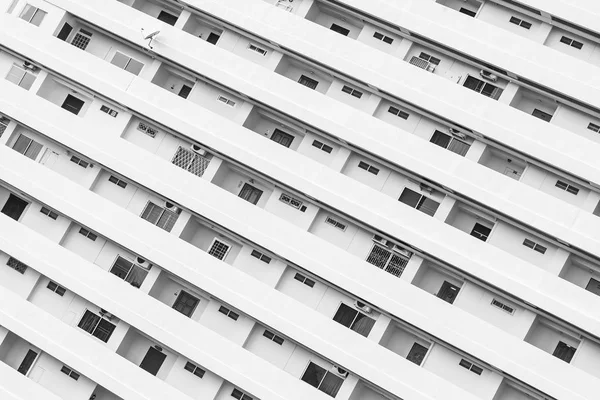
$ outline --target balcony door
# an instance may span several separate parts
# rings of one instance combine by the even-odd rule
[[[156,375],[163,363],[166,358],[166,354],[165,354],[153,347],[150,347],[140,365],[140,367],[153,375]]]
[[[258,189],[247,183],[245,183],[241,190],[239,194],[239,197],[255,205],[257,204],[263,192],[262,190]]]
[[[282,145],[283,146],[289,148],[292,142],[293,142],[294,136],[284,132],[278,129],[275,129],[271,137],[271,140]]]
[[[17,370],[20,373],[26,376],[38,355],[38,353],[30,349],[25,356]]]

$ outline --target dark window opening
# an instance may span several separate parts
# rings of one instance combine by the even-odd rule
[[[350,30],[336,24],[332,24],[330,29],[345,36],[347,36],[350,32]]]
[[[84,101],[80,99],[69,94],[64,101],[61,107],[66,110],[76,115],[80,112],[84,104]]]
[[[165,11],[161,11],[158,16],[157,19],[166,23],[170,25],[175,25],[176,21],[177,21],[178,17]]]
[[[2,209],[1,212],[14,220],[18,221],[25,209],[29,203],[26,201],[12,194],[10,194],[8,199]]]

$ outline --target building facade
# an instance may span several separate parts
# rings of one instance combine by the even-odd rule
[[[587,400],[599,398],[600,374],[600,33],[597,28],[600,4],[584,0],[577,6],[551,0],[0,0],[0,327],[0,399],[129,400],[330,400]]]

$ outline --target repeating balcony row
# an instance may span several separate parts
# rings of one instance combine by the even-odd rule
[[[306,135],[302,143],[297,143],[299,138],[290,134],[274,121],[266,118],[260,119],[260,114],[249,119],[260,129],[273,130],[272,140],[322,162],[329,158],[330,167],[337,166],[341,172],[414,208],[443,221],[456,228],[502,249],[509,251],[530,262],[593,291],[598,278],[598,267],[582,267],[590,264],[539,236],[530,234],[512,225],[445,195],[422,182],[416,182],[360,155],[320,142],[320,138]],[[217,159],[205,179],[318,235],[344,248],[352,233],[361,227],[360,222],[349,220],[346,216],[330,215],[316,203],[291,188],[272,183],[268,177],[260,176],[237,165]],[[186,141],[148,122],[134,118],[129,121],[121,137],[198,176],[203,176],[209,166],[212,156],[200,145]],[[88,187],[96,175],[85,172],[85,168],[94,161],[86,161],[84,156],[70,155],[69,150],[43,137],[16,128],[9,145],[29,157]],[[63,83],[48,75],[37,94],[81,116],[92,106],[94,114],[103,112],[115,118],[119,111],[109,104],[76,94]],[[544,186],[548,192],[560,192],[572,197],[579,194],[579,188],[559,179],[555,182],[546,178]],[[374,264],[397,276],[402,274],[403,266],[389,267],[392,258],[389,254],[385,260],[374,259]],[[336,235],[322,233],[315,221],[322,220],[341,231]],[[124,193],[112,200],[124,206],[131,200]],[[499,169],[499,161],[488,153],[486,159]],[[75,168],[73,162],[84,168]],[[574,270],[587,272],[574,274]],[[374,232],[364,234],[374,236]]]
[[[526,156],[490,143],[486,146],[472,137],[469,129],[459,129],[434,116],[423,115],[423,110],[419,110],[398,99],[388,99],[362,89],[327,71],[320,71],[320,67],[270,49],[265,49],[263,44],[246,37],[241,42],[239,34],[219,28],[204,18],[187,15],[176,25],[195,36],[212,36],[210,42],[265,66],[282,75],[369,113],[382,120],[425,139],[437,145],[463,156],[473,147],[477,148],[469,158],[475,160],[479,157],[480,163],[519,181],[525,170],[536,171],[540,170],[553,171],[553,167],[531,160]],[[131,48],[123,50],[102,32],[97,32],[71,16],[56,35],[63,39],[77,43],[77,46],[105,59],[112,59],[112,63],[136,74],[141,72],[148,57]],[[556,119],[561,127],[572,127],[574,122],[581,121],[576,115],[569,112],[562,106],[527,89],[514,86],[507,94],[506,102],[522,110],[549,121],[552,114],[560,112],[561,117]],[[214,89],[210,82],[194,82],[198,79],[182,71],[169,70],[150,78],[153,82],[183,97],[191,96],[192,101],[199,102],[197,86],[201,86],[205,89]],[[433,71],[446,71],[438,64],[448,56],[436,53],[421,45],[409,43],[405,48],[408,52],[406,58]],[[217,101],[232,108],[244,108],[246,101],[233,93],[213,93],[209,90]],[[171,8],[160,8],[160,4],[139,2],[135,6],[152,15],[173,15]],[[490,94],[495,89],[491,83],[485,84],[471,76],[467,79],[472,88]],[[202,95],[206,108],[231,117],[235,110],[218,107],[214,101]],[[450,79],[469,75],[457,70],[463,64],[449,58],[446,66],[452,66],[451,76],[443,72]],[[581,132],[588,132],[591,138],[596,139],[600,120],[581,127]],[[559,176],[587,190],[591,188],[587,182],[559,172]],[[558,195],[567,201],[577,203],[579,199]],[[291,138],[275,135],[278,140],[289,142]],[[495,75],[483,74],[485,80],[496,79]],[[258,133],[270,136],[274,134],[273,130]],[[298,121],[290,121],[293,126],[303,125]],[[302,127],[300,131],[292,135],[303,135]],[[330,137],[320,142],[332,141]],[[478,69],[469,72],[479,74]],[[345,146],[335,139],[337,145]],[[431,65],[425,60],[434,60]],[[261,109],[254,104],[255,111]],[[333,147],[326,143],[326,148]],[[527,184],[529,179],[522,179]]]
[[[2,270],[2,286],[17,293],[23,298],[70,326],[78,328],[100,342],[105,343],[107,348],[194,398],[206,398],[225,399],[230,395],[236,399],[241,390],[218,376],[123,321],[108,311],[97,306],[7,254],[0,254],[0,264],[8,267]],[[141,289],[157,300],[214,331],[219,333],[245,349],[267,360],[281,369],[298,377],[332,397],[336,397],[345,382],[352,386],[351,392],[364,390],[366,384],[359,384],[354,377],[347,380],[348,372],[340,367],[329,364],[318,356],[248,317],[213,299],[208,295],[171,275],[157,266],[153,266],[141,258],[130,259],[121,251],[112,265],[110,272],[135,287],[144,284]],[[39,350],[27,349],[12,342],[6,342],[2,360],[11,366],[25,351],[25,358],[17,370],[26,375],[31,372],[33,381],[39,382],[39,378],[34,371],[37,367],[37,357],[31,353],[39,354]],[[375,320],[342,303],[335,315],[336,322],[352,325],[355,331],[365,335],[372,329]],[[427,348],[416,346],[410,359],[423,360]],[[328,376],[322,382],[314,382],[314,377],[323,373]],[[115,251],[115,247],[103,250],[102,258]],[[71,393],[71,398],[88,399],[80,393]],[[90,240],[95,236],[88,232],[86,238]],[[245,394],[245,400],[252,400],[251,395]],[[70,387],[60,388],[69,394]]]
[[[459,12],[470,17],[481,20],[504,29],[571,56],[600,67],[600,34],[548,13],[514,1],[510,1],[505,4],[499,1],[472,0],[468,1],[454,0],[434,0],[439,4]]]
[[[0,361],[12,368],[18,373],[23,375],[47,390],[65,400],[87,400],[91,398],[95,400],[120,400],[122,399],[49,354],[5,328],[0,325]],[[107,320],[103,319],[106,323],[111,324]]]
[[[518,161],[514,162],[512,158],[506,157],[506,154],[498,154],[488,150],[487,154],[484,150],[481,160],[496,170],[503,170],[509,175],[518,176],[519,172]],[[550,192],[562,194],[566,198],[571,198],[571,200],[580,193],[580,189],[571,182],[566,182],[560,179],[555,180],[546,181],[545,185],[552,188]],[[284,145],[291,145],[294,139],[291,135],[279,129],[273,129],[273,133],[271,137],[275,140]],[[334,148],[318,140],[312,140],[312,146],[321,149],[326,154]],[[359,161],[359,165],[364,169],[378,172],[379,168],[373,167],[367,163]],[[591,207],[597,211],[598,209],[594,195],[589,192],[588,200],[588,204],[592,202]],[[534,175],[535,169],[529,169],[531,179],[536,181],[539,177]],[[220,95],[216,97],[221,101],[225,100],[225,103],[230,100]],[[439,137],[443,136],[440,131],[436,131],[434,135]],[[415,202],[414,198],[423,198],[413,194],[411,202]],[[450,148],[459,140],[450,142]],[[256,118],[252,118],[251,124],[257,122]],[[175,88],[179,86],[171,84],[170,88]],[[420,200],[417,199],[415,205],[417,207]],[[182,86],[187,91],[190,87]],[[585,197],[585,193],[582,192],[581,198]],[[85,107],[80,102],[78,106]],[[271,134],[267,128],[267,135]],[[117,111],[109,109],[109,111],[115,112]],[[160,72],[162,67],[158,67]],[[377,181],[374,186],[378,186]],[[368,181],[372,184],[372,180]],[[251,112],[250,117],[253,117]],[[585,206],[590,208],[590,205]]]
[[[42,222],[44,218],[67,229],[59,244],[114,275],[115,279],[122,279],[166,305],[216,332],[289,373],[301,374],[300,378],[335,398],[348,373],[342,368],[332,365],[287,339],[284,335],[273,331],[200,289],[104,238],[32,201],[21,218],[22,223],[43,234],[49,232]],[[497,373],[483,363],[445,346],[429,336],[403,323],[391,322],[370,306],[359,301],[355,301],[320,280],[256,250],[241,249],[234,265],[255,277],[263,269],[262,262],[277,270],[279,277],[274,288],[325,314],[333,314],[332,319],[359,334],[365,336],[402,357],[466,389],[482,383],[479,377],[493,381],[500,399],[513,399],[504,393],[525,393],[529,391],[506,378],[502,383],[494,377]],[[0,272],[3,285],[62,321],[79,328],[106,344],[120,355],[135,363],[142,361],[140,367],[173,384],[177,380],[171,375],[182,373],[175,366],[193,373],[190,361],[175,354],[133,328],[128,330],[127,324],[52,280],[39,274],[32,268],[6,254],[1,254],[0,265],[6,265]],[[563,360],[577,365],[577,356],[585,360],[588,343],[575,338],[549,321],[536,319],[527,335],[529,342]],[[314,385],[308,374],[317,368],[333,371],[327,386]],[[528,312],[495,297],[491,304],[492,308],[508,314]],[[459,289],[445,280],[437,296],[452,303]],[[219,390],[219,384],[208,387],[189,384],[177,388],[188,393],[214,394],[211,390]],[[430,286],[440,279],[439,272],[430,266],[420,279],[424,285]],[[1,212],[15,218],[17,196],[9,194]],[[209,254],[226,260],[230,253],[219,245],[219,239],[213,239]],[[165,354],[161,362],[148,364],[143,362],[144,350],[158,358],[155,345],[159,347],[159,353]],[[353,393],[377,392],[352,380]],[[200,370],[201,378],[208,372],[199,366]],[[481,293],[472,293],[472,299],[480,297]],[[448,370],[455,363],[456,368]]]

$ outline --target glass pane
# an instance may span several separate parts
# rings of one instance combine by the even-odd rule
[[[104,342],[107,342],[111,336],[116,326],[108,321],[104,319],[101,319],[96,329],[92,335],[96,337]]]
[[[35,141],[32,140],[30,145],[29,147],[24,154],[25,156],[34,160],[36,159],[41,150],[43,146],[39,143]]]
[[[46,14],[46,12],[39,9],[35,12],[35,13],[31,21],[32,24],[39,27]]]
[[[25,71],[19,67],[15,65],[13,65],[10,70],[5,79],[15,84],[19,85],[22,79],[25,74]]]
[[[131,59],[125,70],[134,74],[134,75],[138,75],[141,71],[144,65],[144,64],[136,60]]]
[[[134,265],[130,272],[130,273],[126,280],[128,282],[133,286],[139,288],[144,281],[148,273],[148,271],[136,265]]]
[[[111,61],[111,65],[112,64],[122,69],[124,69],[127,65],[130,59],[131,58],[119,52],[116,52]]]
[[[433,216],[437,210],[439,206],[439,203],[433,200],[426,197],[423,197],[420,203],[417,207],[417,209],[428,215]]]
[[[24,7],[24,8],[20,15],[20,18],[29,22],[33,16],[35,12],[36,8],[28,4]]]
[[[146,220],[152,223],[152,224],[156,224],[156,223],[159,219],[163,210],[162,208],[156,205],[151,202],[150,201],[144,210],[141,216],[141,218]]]
[[[347,327],[350,327],[358,313],[358,311],[350,307],[345,304],[341,304],[333,318],[333,320]]]
[[[333,397],[336,396],[343,382],[342,378],[332,373],[328,372],[320,385],[319,390]]]
[[[441,132],[436,130],[433,135],[430,141],[430,142],[435,144],[446,149],[449,144],[451,140],[451,137]]]
[[[421,198],[420,194],[410,189],[406,188],[405,188],[402,193],[399,199],[399,201],[412,207],[416,207],[419,202]]]
[[[467,155],[466,154],[470,147],[470,145],[464,142],[460,141],[456,139],[453,139],[450,144],[447,148],[451,151],[461,156]]]
[[[351,330],[355,331],[363,336],[367,337],[375,323],[375,320],[359,312],[354,322],[351,327]]]
[[[167,231],[168,232],[170,232],[177,220],[179,216],[179,215],[169,210],[164,210],[157,224],[156,225],[161,228]]]
[[[131,262],[121,257],[118,257],[110,272],[115,275],[122,279],[126,278],[130,270],[133,265]]]
[[[30,73],[25,73],[22,80],[21,81],[19,86],[27,90],[29,90],[34,82],[35,82],[36,76]]]
[[[79,321],[78,327],[89,333],[92,333],[98,322],[99,322],[100,318],[99,316],[93,313],[88,310],[87,309],[83,317],[80,322]]]
[[[29,145],[32,141],[31,139],[24,135],[20,134],[16,141],[15,142],[12,148],[19,153],[24,154]]]
[[[310,362],[306,370],[301,379],[306,382],[315,387],[318,387],[324,377],[326,373],[325,369],[311,362]]]

